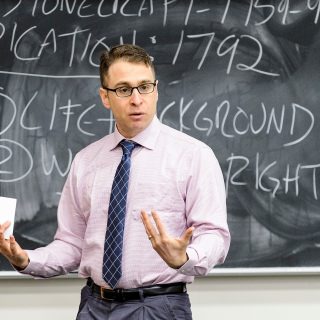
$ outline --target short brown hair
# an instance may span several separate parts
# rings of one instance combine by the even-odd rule
[[[112,47],[109,51],[105,51],[100,58],[100,78],[101,86],[104,87],[104,80],[105,76],[107,76],[109,68],[114,62],[120,59],[128,62],[135,63],[143,63],[147,66],[150,66],[155,74],[155,68],[153,63],[150,57],[146,51],[142,48],[136,45],[126,44],[122,44],[124,45],[119,45]]]

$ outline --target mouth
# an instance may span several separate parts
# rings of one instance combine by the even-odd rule
[[[144,115],[144,113],[140,112],[137,112],[129,114],[129,117],[132,119],[137,120],[141,119]]]

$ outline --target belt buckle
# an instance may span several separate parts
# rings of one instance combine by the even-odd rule
[[[100,287],[100,296],[103,300],[112,301],[125,301],[123,294],[123,290],[122,288],[118,288],[113,290],[114,294],[114,298],[109,298],[105,297],[104,292],[105,288],[104,287]]]
[[[100,295],[101,299],[106,299],[104,296],[104,289],[101,285],[100,290]]]
[[[104,292],[105,288],[104,287],[100,287],[100,295],[101,299],[109,301],[115,301],[115,299],[111,299],[107,298],[104,296]]]

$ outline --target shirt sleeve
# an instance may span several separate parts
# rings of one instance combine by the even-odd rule
[[[208,146],[204,146],[194,152],[190,173],[189,172],[186,194],[186,209],[187,225],[195,228],[193,234],[192,239],[187,249],[188,261],[178,270],[183,274],[192,276],[205,275],[216,265],[223,263],[229,250],[230,242],[230,234],[227,222],[226,197],[224,179],[220,166],[212,150]]]
[[[81,186],[78,181],[78,177],[75,172],[79,173],[74,160],[62,192],[58,208],[58,228],[53,241],[49,245],[33,250],[26,250],[29,256],[30,262],[26,268],[20,272],[24,274],[29,274],[35,277],[44,278],[61,275],[75,270],[79,267],[82,251],[82,246],[86,225],[86,221],[85,216],[81,208],[82,204],[79,197]]]

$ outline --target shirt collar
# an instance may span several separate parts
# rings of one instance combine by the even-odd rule
[[[148,127],[147,127],[141,132],[130,140],[131,140],[148,149],[154,150],[156,143],[156,141],[160,132],[160,128],[161,124],[156,115],[151,122]],[[120,134],[120,133],[117,128],[117,126],[115,126],[115,130],[113,134],[113,138],[110,146],[110,150],[112,150],[118,146],[120,142],[121,141],[126,138]]]

